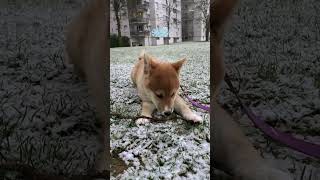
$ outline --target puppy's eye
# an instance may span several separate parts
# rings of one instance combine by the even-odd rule
[[[173,97],[175,93],[173,93],[172,92],[171,97]]]
[[[161,99],[162,97],[163,99],[163,95],[161,94],[156,94],[157,97]]]

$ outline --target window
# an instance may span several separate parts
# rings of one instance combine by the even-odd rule
[[[173,18],[173,22],[177,25],[177,19],[175,18]]]
[[[127,30],[127,25],[124,25],[124,30]]]
[[[173,11],[173,13],[177,13],[177,9],[174,8]]]
[[[137,27],[137,31],[143,31],[143,26],[139,25]]]
[[[167,22],[168,20],[169,22],[169,17],[166,15],[164,15],[163,18],[163,20]]]
[[[143,12],[137,12],[137,17],[142,17],[143,16]]]
[[[163,9],[166,9],[166,4],[162,4]]]

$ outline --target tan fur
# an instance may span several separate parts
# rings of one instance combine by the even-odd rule
[[[107,73],[106,75],[107,61],[106,62],[107,54],[107,40],[106,7],[106,1],[102,0],[91,0],[89,3],[71,23],[67,28],[65,49],[67,61],[73,64],[75,72],[83,78],[85,78],[89,87],[89,92],[91,95],[95,104],[101,126],[101,130],[99,136],[99,145],[100,145],[98,154],[96,158],[96,169],[100,171],[105,170],[109,170],[107,164],[109,156],[108,155],[109,150],[108,150],[106,138],[107,134],[107,117],[106,99],[107,95],[106,82]]]
[[[217,102],[216,96],[218,95],[220,85],[224,78],[225,68],[223,60],[223,50],[222,45],[224,26],[233,9],[237,2],[237,0],[214,0],[211,11],[214,14],[211,22],[213,26],[213,78],[214,82],[213,86],[214,90],[213,101],[212,116],[214,120],[213,128],[214,134],[213,140],[214,154],[213,152],[215,166],[229,173],[234,175],[234,179],[241,180],[290,180],[291,178],[289,175],[267,164],[260,156],[231,117]]]
[[[212,39],[213,37],[213,50],[212,48],[213,56],[213,60],[212,65],[214,69],[212,79],[213,77],[213,98],[215,99],[219,92],[219,89],[222,82],[224,78],[225,71],[225,67],[223,59],[223,45],[222,47],[223,41],[223,34],[225,27],[226,22],[237,2],[237,0],[224,0],[222,3],[222,0],[214,0],[212,5],[211,6],[211,12],[213,12],[213,14],[211,20],[211,25],[213,28]]]
[[[134,67],[131,74],[131,78],[135,87],[137,86],[138,94],[142,101],[142,110],[141,115],[151,117],[153,111],[157,109],[160,113],[171,112],[174,110],[180,114],[186,119],[196,122],[202,122],[202,118],[191,111],[184,101],[178,94],[179,84],[179,73],[182,66],[186,62],[185,58],[174,63],[164,62],[160,61],[146,53],[142,50],[138,61]],[[149,119],[140,118],[136,122],[137,124],[141,124],[149,122]]]

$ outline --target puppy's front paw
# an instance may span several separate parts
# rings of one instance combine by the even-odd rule
[[[135,125],[141,125],[146,124],[150,122],[150,119],[144,118],[141,118],[137,119],[135,123],[137,124]]]
[[[194,122],[195,123],[202,123],[203,121],[202,117],[194,113],[191,112],[184,115],[185,120],[186,119]]]

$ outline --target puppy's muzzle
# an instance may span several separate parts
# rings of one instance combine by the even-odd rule
[[[170,116],[172,114],[173,110],[173,108],[171,108],[166,110],[162,113],[166,116]]]

